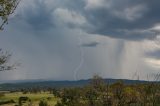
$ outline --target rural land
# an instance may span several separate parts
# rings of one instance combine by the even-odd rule
[[[156,81],[148,82],[150,81],[129,80],[111,79],[102,79],[102,78],[98,76],[94,76],[93,78],[89,80],[71,81],[44,81],[38,82],[34,81],[30,82],[6,83],[0,85],[0,105],[5,106],[159,106],[160,104],[160,83]]]

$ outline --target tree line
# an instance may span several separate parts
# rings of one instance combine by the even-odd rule
[[[115,83],[111,84],[104,82],[104,81],[101,77],[97,76],[94,76],[89,85],[85,86],[86,87],[72,88],[67,88],[55,91],[54,90],[54,95],[60,98],[60,101],[58,101],[56,106],[160,106],[160,86],[159,82],[150,82],[143,84],[126,84],[121,80]]]

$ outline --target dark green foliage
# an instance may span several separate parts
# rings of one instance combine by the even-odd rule
[[[9,100],[5,101],[0,101],[0,105],[8,104],[12,103],[15,103],[15,101],[13,100]]]
[[[60,97],[61,96],[59,91],[56,89],[52,89],[52,92],[55,97]]]
[[[2,92],[0,92],[0,98],[4,96],[6,95]]]
[[[0,20],[1,18],[0,23],[1,21],[0,26],[0,30],[4,29],[3,28],[3,25],[8,22],[9,15],[11,15],[14,11],[19,3],[20,0],[0,0]]]
[[[4,24],[8,23],[8,19],[11,14],[13,13],[20,1],[21,0],[0,0],[0,30],[4,29],[3,28]],[[4,54],[0,48],[0,71],[8,70],[12,70],[14,66],[10,65],[5,64],[9,62],[8,61],[11,55],[6,52]]]
[[[10,61],[11,54],[7,53],[9,52],[3,52],[0,48],[0,71],[9,70],[10,70],[14,69],[14,65],[8,65],[9,59]]]
[[[128,85],[123,83],[123,81],[119,81],[113,84],[105,84],[102,78],[98,76],[94,76],[89,85],[84,87],[78,88],[70,88],[61,90],[57,90],[58,94],[60,94],[59,98],[61,98],[61,99],[57,104],[56,106],[160,106],[160,84],[155,82],[140,84],[136,84]]]
[[[47,101],[43,100],[42,99],[39,103],[39,106],[48,106],[48,105]]]
[[[120,81],[118,82],[113,84],[112,87],[112,91],[113,95],[116,100],[118,106],[124,106],[125,100],[125,96],[124,92],[125,94],[124,89],[124,85],[122,81]]]
[[[22,106],[22,103],[28,101],[29,101],[31,100],[27,97],[19,97],[19,106]]]
[[[62,101],[62,105],[63,104],[67,106],[74,106],[75,102],[76,103],[78,104],[80,96],[80,94],[78,90],[79,89],[73,88],[71,89],[64,89],[63,91],[61,103]]]
[[[64,106],[62,103],[58,102],[57,103],[55,106]]]
[[[104,81],[100,76],[96,75],[94,76],[93,76],[92,80],[91,78],[90,86],[96,90],[99,91],[104,91],[105,89],[105,85]]]

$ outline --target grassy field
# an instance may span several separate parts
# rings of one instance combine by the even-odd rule
[[[50,92],[45,92],[34,94],[22,94],[21,92],[18,92],[14,93],[4,93],[6,94],[2,97],[0,97],[0,101],[14,100],[16,103],[1,105],[2,106],[14,106],[19,103],[18,102],[19,97],[23,97],[21,96],[26,97],[27,97],[31,100],[32,106],[38,106],[38,105],[41,99],[42,100],[46,100],[49,105],[52,106],[53,106],[57,103],[58,99],[59,98],[54,97],[54,95],[49,93]],[[23,104],[25,105],[23,106],[28,106],[29,102],[27,102]]]

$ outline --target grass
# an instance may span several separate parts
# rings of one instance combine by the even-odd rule
[[[2,105],[3,106],[15,106],[13,105],[18,104],[18,101],[19,97],[24,96],[22,97],[27,97],[31,99],[33,106],[38,106],[39,102],[39,101],[44,99],[48,101],[47,102],[50,106],[54,106],[57,102],[58,100],[59,99],[53,96],[55,95],[48,93],[50,92],[45,92],[34,94],[33,93],[29,94],[24,94],[20,92],[15,92],[17,93],[6,93],[5,96],[1,97],[0,100],[1,101],[13,100],[17,103],[12,104]],[[48,98],[50,99],[47,99]]]

